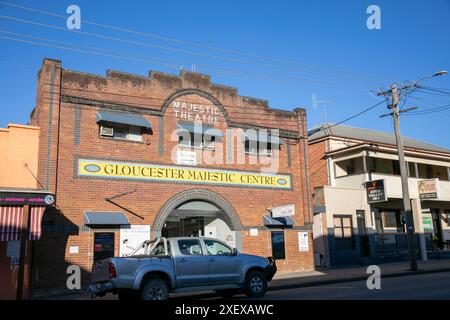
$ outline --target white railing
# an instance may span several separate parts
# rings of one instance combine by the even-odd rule
[[[376,173],[369,174],[361,174],[351,175],[335,178],[335,187],[353,188],[357,189],[364,188],[364,182],[369,181],[369,177],[373,180],[385,179],[386,183],[386,191],[388,198],[402,198],[401,180],[400,176],[386,174]],[[439,200],[446,201],[450,201],[450,181],[439,180],[440,196]],[[419,198],[418,189],[418,181],[425,179],[408,178],[410,197],[413,198]]]

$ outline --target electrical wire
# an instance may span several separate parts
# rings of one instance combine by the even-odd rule
[[[20,41],[10,37],[0,37],[1,38],[13,41],[17,41],[25,43],[62,49],[86,53],[90,53],[122,59],[128,59],[124,54],[131,56],[145,57],[146,56],[127,53],[120,51],[110,50],[97,47],[88,46],[54,40],[46,38],[20,34],[11,32],[3,31],[5,33],[15,34],[17,36],[39,39],[45,39],[45,41],[82,47],[83,49],[76,49],[40,43],[29,41]],[[209,70],[218,70],[219,72],[251,76],[264,79],[283,81],[296,81],[320,84],[327,86],[345,88],[354,90],[355,86],[347,86],[340,84],[326,82],[318,80],[296,77],[281,76],[269,74],[226,68],[209,65],[201,64],[202,69]],[[144,59],[129,58],[128,60],[131,60],[137,62],[150,62],[157,65],[162,65],[173,69],[177,69],[175,64],[162,63],[156,61],[168,61],[155,58],[142,60]],[[94,50],[108,52],[112,52],[115,54],[101,54],[96,52],[94,53],[89,50],[84,49],[87,48]],[[0,14],[0,18],[5,17]],[[63,27],[59,29],[66,30]]]
[[[245,56],[262,60],[272,61],[272,62],[288,64],[298,66],[302,68],[306,68],[322,70],[330,69],[331,68],[326,68],[308,65],[289,60],[257,55],[250,53],[237,50],[233,50],[216,47],[173,38],[166,37],[120,27],[100,23],[83,19],[82,23],[116,31],[124,32],[136,35],[147,37],[179,44],[223,52],[229,54]],[[62,15],[47,11],[28,7],[4,1],[0,1],[4,5],[24,10],[58,18],[67,19],[67,16]],[[353,72],[349,72],[345,70],[331,69],[333,74],[347,74],[355,77],[373,80],[375,79],[372,77],[362,76]],[[308,72],[307,70],[297,69],[292,69],[296,71]],[[213,58],[222,59],[229,59],[222,57],[216,56]],[[253,63],[248,61],[240,61],[240,63]],[[192,52],[191,54],[196,54]]]

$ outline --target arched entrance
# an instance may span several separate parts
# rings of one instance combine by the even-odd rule
[[[242,225],[236,212],[229,202],[215,192],[203,189],[190,189],[177,194],[167,201],[163,206],[155,219],[153,226],[153,230],[154,236],[163,236],[167,237],[182,236],[205,236],[217,238],[237,248],[241,248],[241,235]]]

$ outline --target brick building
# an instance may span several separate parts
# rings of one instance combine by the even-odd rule
[[[312,211],[309,195],[307,149],[305,109],[298,108],[291,112],[269,108],[267,101],[238,95],[237,89],[212,83],[207,75],[184,71],[179,76],[151,71],[147,77],[108,70],[105,77],[63,69],[60,61],[45,59],[38,75],[36,106],[31,115],[30,124],[40,127],[40,138],[38,180],[57,197],[56,209],[46,211],[43,220],[41,240],[35,244],[34,266],[32,272],[32,288],[35,295],[66,289],[67,265],[75,264],[81,267],[83,290],[89,280],[89,271],[94,261],[106,256],[127,254],[141,240],[161,236],[211,236],[222,240],[244,252],[276,257],[279,271],[313,270],[312,229]]]

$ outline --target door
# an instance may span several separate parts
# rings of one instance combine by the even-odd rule
[[[232,249],[220,241],[208,239],[204,239],[205,246],[207,251],[208,257],[209,283],[212,284],[229,284],[231,283],[236,284],[240,282],[241,260],[238,254],[233,256]]]
[[[369,239],[367,233],[365,219],[365,211],[363,210],[357,210],[356,214],[357,218],[358,232],[359,236],[360,248],[360,253],[361,257],[369,257],[370,255],[370,250]]]
[[[177,287],[188,287],[208,284],[208,257],[204,253],[200,241],[196,239],[181,239],[177,240],[178,254],[175,254],[175,268],[177,283]]]
[[[114,238],[115,234],[112,232],[102,232],[98,233],[94,233],[94,263],[102,259],[111,258],[115,256],[114,251],[115,253],[114,244]]]
[[[433,228],[434,229],[433,233],[436,239],[436,243],[439,249],[443,249],[442,227],[441,222],[440,214],[438,209],[434,209],[436,210],[432,210]]]

